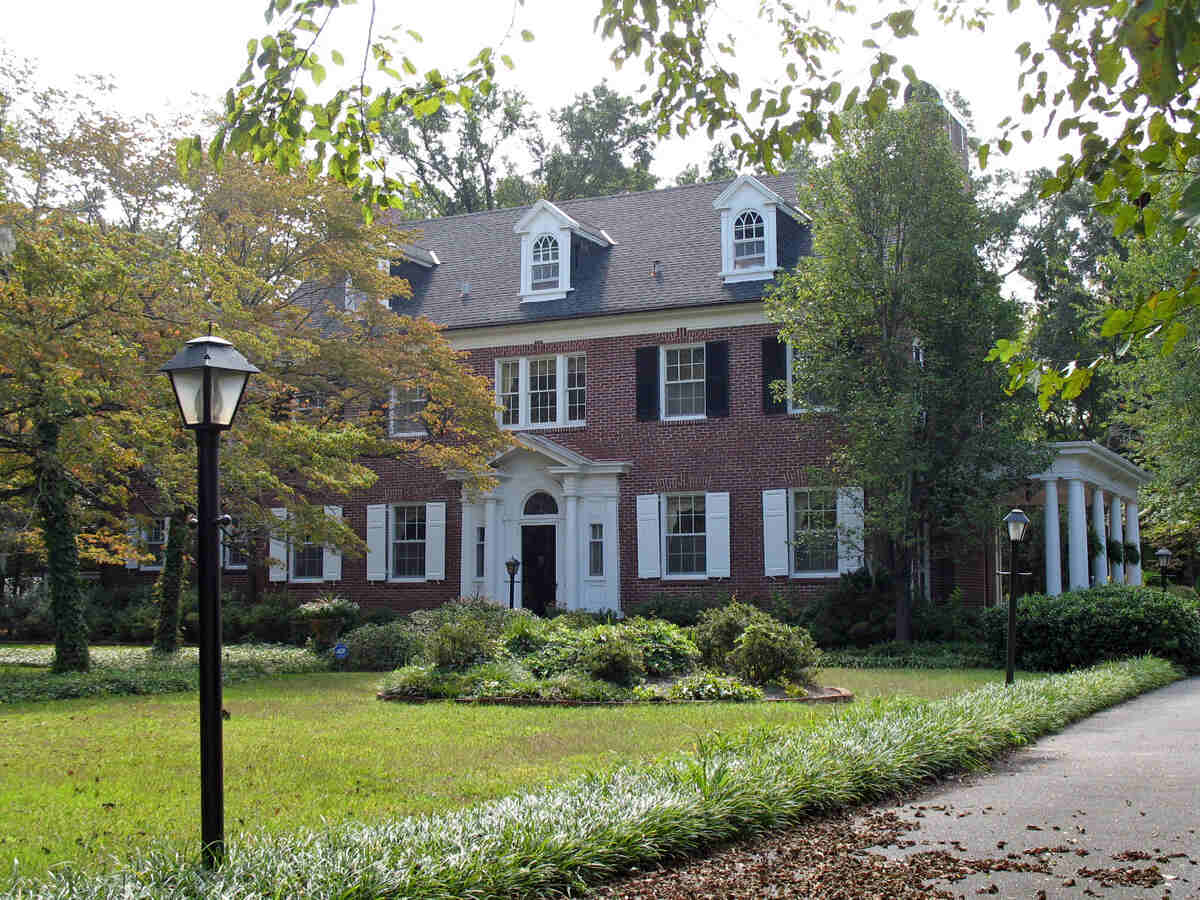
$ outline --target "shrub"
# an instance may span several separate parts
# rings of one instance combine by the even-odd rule
[[[465,670],[489,657],[493,642],[484,623],[478,620],[467,619],[460,621],[448,621],[441,625],[425,641],[427,659],[440,669]]]
[[[616,614],[610,610],[601,612],[582,610],[567,610],[556,607],[550,607],[545,614],[545,619],[554,621],[555,624],[579,630],[592,627],[596,625],[613,625],[617,620]]]
[[[643,654],[639,647],[625,635],[613,630],[599,635],[584,647],[579,656],[578,668],[593,678],[625,686],[629,686],[642,678],[646,671]]]
[[[631,695],[630,691],[607,681],[596,679],[579,672],[566,672],[552,678],[538,682],[539,698],[549,700],[565,700],[579,702],[591,702],[614,701],[630,699]]]
[[[727,655],[732,652],[740,635],[750,624],[758,622],[775,622],[772,618],[755,607],[739,602],[735,599],[725,606],[705,611],[694,629],[694,640],[704,663],[711,667],[724,669]]]
[[[382,699],[444,699],[460,695],[461,676],[454,673],[439,672],[429,665],[409,665],[396,670],[388,675],[379,685],[378,696]]]
[[[737,640],[734,648],[727,658],[728,666],[750,683],[787,682],[813,683],[816,673],[816,667],[820,660],[820,653],[808,632],[801,628],[772,621],[757,621],[749,623]]]
[[[544,648],[550,641],[555,629],[560,626],[557,621],[553,626],[546,620],[530,614],[512,616],[506,624],[500,639],[500,643],[505,652],[514,657],[521,657],[536,653]]]
[[[348,650],[347,659],[334,663],[341,669],[357,671],[389,671],[410,663],[423,653],[423,641],[407,623],[394,622],[380,625],[363,625],[349,632],[342,639]]]
[[[895,586],[885,571],[873,575],[864,568],[852,573],[845,573],[823,596],[800,602],[792,622],[806,628],[820,647],[866,646],[891,639],[895,633]]]
[[[476,597],[457,599],[430,609],[415,611],[409,614],[408,619],[415,629],[424,636],[432,635],[444,624],[469,622],[479,627],[491,638],[498,638],[513,617],[530,615],[523,611],[512,611]]]
[[[763,700],[764,693],[760,688],[747,684],[735,677],[711,671],[703,671],[686,676],[664,690],[658,690],[649,686],[635,688],[634,693],[637,699],[682,701],[689,700],[742,702]]]
[[[617,629],[638,647],[642,653],[646,674],[652,677],[670,676],[690,672],[698,661],[700,654],[695,644],[679,626],[662,620],[635,618],[624,622]]]
[[[964,605],[961,589],[956,587],[947,599],[926,601],[923,597],[914,600],[913,613],[913,634],[917,640],[929,642],[969,641],[982,639],[982,608]]]
[[[648,600],[632,605],[628,611],[631,617],[640,617],[664,620],[680,626],[692,626],[698,623],[702,613],[707,610],[726,605],[732,598],[727,596],[723,598],[701,594],[668,594],[660,593]]]
[[[1017,665],[1027,670],[1058,671],[1091,665],[1101,661],[1151,653],[1168,659],[1193,672],[1200,671],[1200,614],[1196,600],[1144,587],[1108,585],[1085,590],[1067,592],[1056,597],[1038,594],[1021,597],[1018,602],[1016,653]],[[986,611],[985,628],[994,661],[999,665],[1006,657],[1007,608],[997,607]]]

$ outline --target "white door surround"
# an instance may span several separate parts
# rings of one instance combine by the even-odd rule
[[[504,561],[522,556],[522,525],[555,525],[557,604],[560,608],[596,611],[619,611],[619,553],[617,519],[619,476],[630,472],[631,463],[623,461],[593,461],[541,435],[523,433],[515,436],[514,446],[490,462],[498,487],[482,496],[470,496],[464,489],[462,507],[462,595],[480,594],[501,605],[508,603],[509,580]],[[601,525],[604,568],[600,576],[589,575],[589,545],[593,525]],[[558,511],[554,513],[526,514],[526,504],[538,492],[551,496]],[[476,577],[478,527],[484,527],[484,565],[482,577]],[[522,571],[518,571],[514,605],[520,606]]]

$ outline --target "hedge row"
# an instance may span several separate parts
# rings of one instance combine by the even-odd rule
[[[59,869],[45,882],[20,882],[11,886],[13,897],[140,898],[160,897],[233,898],[280,896],[361,898],[390,897],[450,898],[534,895],[581,888],[637,868],[700,853],[725,842],[794,824],[814,814],[876,799],[912,787],[927,778],[979,766],[998,755],[1085,716],[1180,677],[1177,669],[1161,659],[1143,658],[1009,686],[995,685],[936,702],[902,699],[857,704],[811,729],[764,728],[701,740],[698,751],[581,777],[564,785],[512,796],[452,813],[282,836],[244,835],[232,842],[225,866],[206,872],[194,858],[152,851],[118,871],[90,878]]]

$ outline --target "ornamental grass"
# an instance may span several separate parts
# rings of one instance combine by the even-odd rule
[[[1145,657],[1050,677],[982,688],[936,702],[902,698],[861,703],[839,710],[821,725],[811,729],[761,728],[700,740],[696,748],[653,763],[629,765],[587,775],[555,787],[515,795],[451,813],[399,819],[376,826],[347,826],[280,837],[246,836],[230,844],[227,862],[213,873],[201,869],[195,857],[153,851],[106,875],[86,876],[63,869],[46,881],[12,884],[12,897],[406,897],[441,898],[555,895],[617,876],[631,869],[701,853],[719,844],[794,824],[813,815],[886,797],[950,772],[979,768],[1004,751],[1027,743],[1083,717],[1180,677],[1179,670],[1161,659]]]

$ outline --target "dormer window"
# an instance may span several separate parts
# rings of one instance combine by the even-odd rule
[[[531,289],[535,291],[555,289],[559,287],[559,245],[556,237],[545,234],[537,238],[533,245],[531,257]]]
[[[575,288],[573,281],[577,268],[581,245],[585,241],[603,248],[614,246],[615,242],[604,230],[569,216],[549,201],[542,199],[533,205],[519,220],[514,227],[514,232],[521,237],[521,269],[520,297],[522,302],[540,302],[564,299]]]
[[[752,209],[740,213],[734,224],[734,269],[760,268],[766,265],[765,228],[763,217]]]
[[[725,284],[770,280],[781,267],[781,216],[807,227],[811,220],[807,215],[752,176],[743,174],[727,186],[713,202],[713,208],[721,214],[722,266],[720,274]]]

